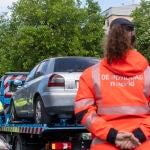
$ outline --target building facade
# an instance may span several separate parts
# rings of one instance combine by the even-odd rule
[[[133,11],[138,7],[139,7],[141,6],[137,4],[133,4],[131,5],[124,5],[117,7],[111,7],[101,13],[102,15],[106,16],[105,24],[104,26],[104,30],[107,32],[109,28],[109,26],[112,20],[116,19],[117,18],[121,18],[119,17],[124,18],[125,18],[131,21],[132,21],[132,17],[130,16]]]

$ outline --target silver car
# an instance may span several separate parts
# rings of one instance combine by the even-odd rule
[[[59,121],[61,119],[72,119],[74,116],[74,104],[73,102],[77,91],[79,78],[81,74],[86,68],[95,64],[99,62],[99,59],[86,57],[75,57],[59,57],[47,59],[42,61],[35,66],[31,71],[27,77],[24,84],[15,92],[12,98],[10,112],[11,110],[11,117],[12,121],[23,120],[21,119],[33,121],[36,123],[48,124]],[[18,85],[21,83],[16,81]]]

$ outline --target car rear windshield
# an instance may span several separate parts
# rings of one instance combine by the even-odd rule
[[[87,68],[99,62],[99,60],[98,59],[90,58],[60,58],[55,60],[54,72],[81,72],[85,70]]]

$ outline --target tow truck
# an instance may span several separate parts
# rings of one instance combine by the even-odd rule
[[[90,145],[91,141],[91,135],[82,125],[75,121],[69,123],[67,119],[65,119],[61,118],[59,122],[60,123],[52,123],[49,127],[45,124],[38,124],[24,120],[18,121],[11,121],[11,116],[8,110],[9,106],[9,102],[10,102],[8,98],[11,98],[12,94],[10,94],[11,90],[6,90],[6,85],[4,86],[5,81],[6,77],[2,77],[1,80],[1,89],[4,88],[2,89],[8,92],[1,92],[1,96],[5,96],[5,98],[1,98],[0,100],[3,106],[4,111],[0,111],[0,134],[4,137],[8,144],[10,150],[89,150]],[[10,78],[7,81],[8,86],[12,83],[13,79],[14,78]],[[7,75],[11,73],[7,73],[6,75]]]

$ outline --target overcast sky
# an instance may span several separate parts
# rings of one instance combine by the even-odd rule
[[[95,0],[93,1],[98,1],[99,5],[101,6],[102,10],[103,11],[109,8],[110,7],[125,5],[129,5],[134,3],[135,4],[139,3],[141,1],[139,0]],[[0,13],[2,12],[6,12],[7,10],[7,6],[12,4],[12,2],[16,2],[18,0],[0,0]],[[82,1],[84,4],[86,0],[82,0]],[[150,0],[147,0],[149,1],[150,1]]]
[[[9,9],[7,9],[8,5],[11,5],[13,3],[11,2],[16,2],[18,0],[0,0],[0,12],[5,12]]]
[[[98,1],[99,4],[102,10],[103,11],[111,7],[119,6],[126,5],[135,4],[139,4],[141,0],[95,0],[93,1]]]

